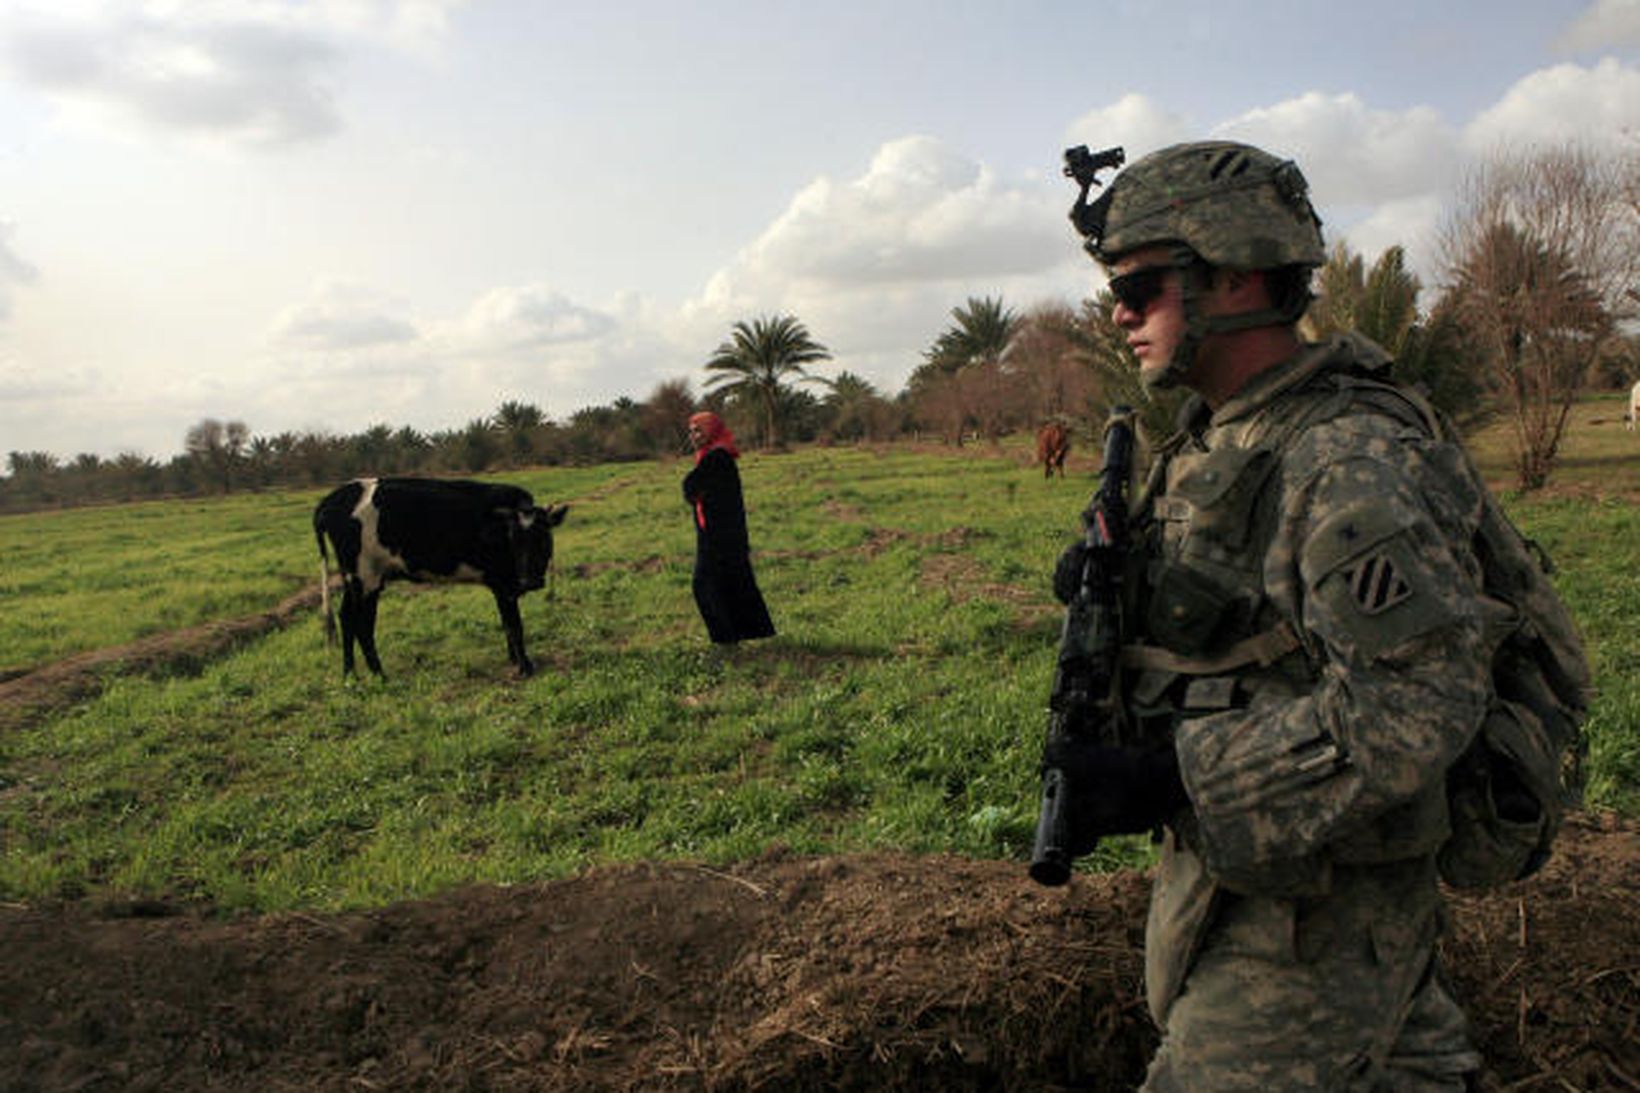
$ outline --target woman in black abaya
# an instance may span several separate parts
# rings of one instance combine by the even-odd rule
[[[692,415],[688,424],[690,439],[695,448],[696,467],[683,480],[683,496],[692,508],[698,541],[692,591],[711,640],[721,644],[772,636],[776,632],[753,574],[749,558],[749,541],[741,486],[736,461],[739,454],[728,428],[715,413],[703,412]]]

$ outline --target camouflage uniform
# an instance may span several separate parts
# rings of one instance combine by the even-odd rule
[[[1146,932],[1147,999],[1164,1036],[1144,1085],[1147,1090],[1459,1090],[1479,1064],[1460,1012],[1435,973],[1434,948],[1443,917],[1435,856],[1449,834],[1446,772],[1473,740],[1487,712],[1498,618],[1481,594],[1481,568],[1471,548],[1487,497],[1460,449],[1435,436],[1421,405],[1381,380],[1389,359],[1371,342],[1347,336],[1262,367],[1222,404],[1187,403],[1180,433],[1163,448],[1133,516],[1141,546],[1123,583],[1122,738],[1171,743],[1166,774],[1141,782],[1118,771],[1104,742],[1084,744],[1084,780],[1105,765],[1098,785],[1132,812],[1167,823]],[[1108,267],[1142,251],[1176,274],[1179,333],[1166,362],[1147,361],[1144,382],[1158,387],[1196,381],[1203,347],[1234,353],[1241,330],[1293,327],[1308,303],[1307,280],[1267,276],[1265,307],[1233,314],[1209,302],[1213,283],[1202,270],[1309,271],[1325,260],[1319,222],[1297,165],[1238,142],[1207,141],[1164,148],[1126,169],[1092,202],[1098,172],[1072,174],[1083,188],[1071,215],[1090,255]],[[1140,331],[1151,299],[1130,282],[1123,315]],[[1119,148],[1095,158],[1120,164]]]
[[[1388,364],[1380,349],[1346,336],[1261,373],[1216,412],[1197,399],[1186,407],[1186,426],[1159,458],[1137,514],[1146,547],[1127,610],[1140,638],[1124,651],[1126,707],[1139,727],[1173,737],[1190,805],[1168,825],[1145,934],[1147,994],[1164,1039],[1145,1084],[1147,1090],[1459,1089],[1480,1060],[1468,1044],[1462,1014],[1440,986],[1432,954],[1443,917],[1434,854],[1448,833],[1445,772],[1473,738],[1488,703],[1490,652],[1471,543],[1483,500],[1458,451],[1429,437],[1413,407],[1365,377]]]

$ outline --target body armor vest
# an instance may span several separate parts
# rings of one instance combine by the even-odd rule
[[[1373,375],[1388,359],[1356,356],[1357,343],[1347,341],[1297,367],[1280,396],[1230,425],[1204,427],[1202,406],[1158,453],[1135,513],[1135,535],[1141,546],[1124,608],[1137,639],[1123,648],[1125,708],[1139,738],[1168,739],[1182,719],[1299,697],[1313,689],[1327,660],[1323,651],[1308,647],[1296,622],[1270,596],[1264,565],[1277,528],[1286,454],[1305,429],[1349,413],[1377,412],[1428,435],[1418,409]],[[1322,859],[1293,860],[1285,879],[1262,875],[1258,883],[1303,893],[1323,889],[1332,864],[1374,864],[1432,853],[1449,833],[1444,793],[1435,789],[1382,816],[1379,821],[1334,844]],[[1335,758],[1337,754],[1318,754],[1317,763]],[[1187,842],[1191,819],[1182,817]]]

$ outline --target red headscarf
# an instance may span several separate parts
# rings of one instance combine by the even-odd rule
[[[722,449],[736,459],[740,454],[730,431],[718,415],[708,410],[693,414],[688,420],[690,425],[698,428],[702,433],[704,441],[694,454],[697,465],[707,453],[714,449]]]
[[[738,458],[739,452],[735,445],[733,436],[719,416],[709,410],[693,414],[689,419],[689,425],[699,430],[702,441],[694,456],[697,466],[708,452],[715,449],[725,450],[732,458]],[[706,518],[703,497],[697,496],[694,501],[696,523],[703,531],[706,527]]]

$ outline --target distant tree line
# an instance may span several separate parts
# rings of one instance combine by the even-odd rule
[[[864,380],[845,372],[830,380],[822,396],[783,384],[768,392],[727,383],[697,399],[686,378],[660,383],[643,403],[622,396],[609,404],[587,407],[557,421],[535,404],[504,401],[494,413],[457,428],[423,433],[412,427],[376,424],[350,436],[310,430],[256,436],[243,421],[206,419],[187,429],[183,452],[163,462],[134,452],[106,459],[87,452],[65,461],[46,451],[10,451],[5,458],[6,477],[0,477],[0,513],[97,503],[331,484],[363,474],[466,475],[545,465],[582,465],[651,459],[688,453],[686,418],[698,409],[717,409],[744,439],[764,443],[771,399],[780,443],[886,440],[902,434],[906,413]]]
[[[811,372],[833,355],[791,314],[739,321],[703,364],[706,392],[697,398],[686,378],[660,383],[642,403],[625,397],[554,420],[536,405],[511,400],[460,428],[430,433],[378,423],[351,437],[312,431],[253,436],[244,421],[205,419],[186,431],[183,453],[163,463],[130,452],[108,460],[84,453],[65,463],[50,453],[11,451],[0,484],[0,512],[109,501],[326,484],[365,474],[472,474],[532,466],[640,460],[686,453],[686,417],[704,407],[720,412],[743,441],[775,449],[794,443],[884,442],[913,436],[954,445],[999,438],[1054,418],[1092,444],[1111,404],[1139,406],[1145,432],[1154,439],[1169,431],[1180,395],[1146,391],[1104,292],[1075,306],[1042,303],[1020,314],[998,297],[972,297],[953,309],[899,394],[886,395],[858,374]],[[1316,299],[1302,325],[1310,338],[1357,330],[1385,346],[1396,359],[1396,371],[1466,428],[1501,413],[1512,423],[1519,487],[1542,487],[1552,470],[1573,402],[1589,389],[1627,388],[1640,374],[1640,149],[1601,155],[1572,146],[1493,158],[1464,182],[1442,232],[1442,283],[1428,293],[1395,245],[1371,264],[1340,243],[1315,278]]]

